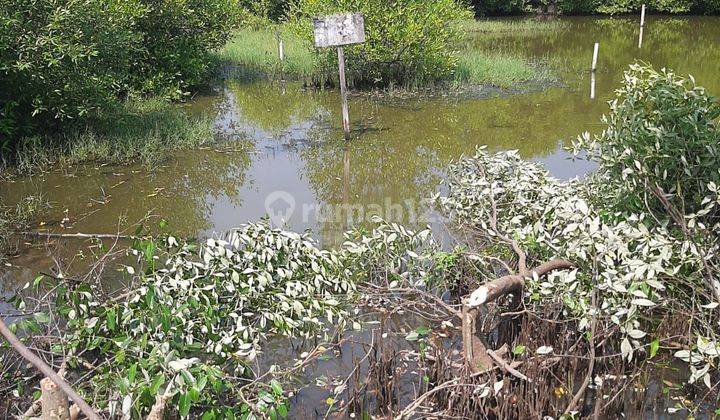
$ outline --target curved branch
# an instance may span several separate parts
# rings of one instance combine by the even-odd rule
[[[467,303],[469,307],[476,307],[493,301],[498,298],[507,294],[521,290],[524,286],[526,277],[519,274],[515,275],[507,275],[491,281],[481,286],[472,293]],[[574,263],[564,260],[554,260],[542,264],[529,272],[528,278],[534,275],[541,277],[552,271],[564,269],[569,269],[575,267]]]

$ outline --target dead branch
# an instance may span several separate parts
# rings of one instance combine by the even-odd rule
[[[69,406],[67,397],[60,387],[50,379],[46,377],[41,380],[40,383],[42,393],[41,396],[42,418],[47,419],[69,420],[70,416]]]
[[[487,354],[505,371],[513,376],[518,377],[516,378],[529,382],[533,382],[529,378],[514,368],[493,351],[491,350],[487,350]]]
[[[134,236],[114,234],[96,234],[74,233],[58,233],[34,231],[24,231],[20,232],[15,233],[24,236],[31,236],[53,238],[65,238],[88,239],[96,238],[99,239],[138,239],[138,237]]]
[[[164,418],[164,414],[167,401],[170,399],[171,395],[166,392],[165,393],[156,395],[154,404],[152,407],[150,412],[146,418],[146,420],[161,420]]]
[[[519,274],[503,276],[477,288],[464,303],[462,313],[462,328],[463,348],[466,362],[473,373],[489,369],[495,362],[509,373],[523,380],[529,379],[519,372],[508,369],[509,365],[498,356],[487,349],[478,335],[476,329],[476,322],[478,307],[510,293],[518,293],[523,289],[526,276]],[[531,271],[528,276],[543,276],[554,270],[574,268],[574,263],[563,260],[554,260],[542,264]]]
[[[463,305],[462,314],[462,327],[463,351],[466,363],[473,374],[488,370],[493,366],[493,362],[488,354],[486,346],[484,345],[476,331],[477,308],[473,308],[468,305]]]
[[[471,294],[467,304],[471,307],[477,307],[491,302],[504,295],[520,291],[524,286],[526,276],[518,274],[516,275],[507,275],[494,280],[481,286]],[[540,278],[552,271],[573,268],[575,265],[571,262],[564,260],[554,260],[542,264],[531,271],[527,278],[536,275]]]

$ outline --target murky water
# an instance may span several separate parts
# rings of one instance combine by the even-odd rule
[[[513,51],[550,64],[564,85],[530,93],[469,99],[456,97],[393,97],[363,94],[350,97],[352,140],[344,143],[340,129],[339,96],[335,91],[306,91],[296,84],[229,82],[186,106],[189,112],[212,114],[217,130],[238,132],[246,139],[237,150],[194,150],[179,152],[151,172],[141,167],[82,166],[62,169],[39,176],[0,183],[0,199],[9,205],[30,194],[43,194],[54,206],[43,227],[54,231],[105,233],[116,232],[119,223],[135,222],[151,211],[167,219],[173,231],[182,235],[209,235],[262,217],[270,212],[276,222],[284,221],[293,230],[311,229],[324,245],[331,246],[341,241],[341,233],[351,224],[366,222],[373,213],[414,227],[438,220],[426,201],[437,191],[445,165],[464,154],[472,154],[477,146],[486,145],[491,149],[518,149],[524,157],[543,162],[554,175],[564,178],[580,175],[593,168],[585,162],[571,162],[561,145],[585,130],[600,131],[600,119],[627,65],[637,59],[691,74],[710,91],[720,93],[720,17],[669,18],[649,16],[642,49],[637,48],[638,25],[635,19],[562,18],[567,27],[559,31],[486,36],[478,33],[473,41],[478,48]],[[600,43],[596,99],[590,99],[589,69],[594,41]],[[60,220],[69,219],[61,228]]]
[[[529,58],[548,63],[557,73],[563,85],[525,94],[497,95],[497,89],[486,89],[491,97],[467,99],[455,95],[418,98],[363,94],[351,96],[350,113],[353,130],[351,142],[341,140],[339,95],[333,91],[307,91],[297,84],[228,82],[187,105],[188,112],[213,115],[217,131],[239,133],[244,140],[217,148],[185,151],[174,154],[163,165],[150,171],[136,166],[119,167],[88,165],[59,169],[40,176],[0,183],[0,200],[11,205],[30,194],[43,194],[54,206],[41,228],[59,232],[114,233],[121,226],[138,221],[150,211],[168,220],[172,230],[181,235],[210,235],[272,213],[274,223],[284,221],[293,230],[311,229],[324,246],[335,246],[350,224],[366,222],[374,214],[415,227],[431,222],[439,233],[443,225],[427,201],[438,190],[445,165],[485,144],[492,150],[518,149],[524,157],[543,162],[554,175],[563,178],[579,176],[593,169],[592,165],[569,160],[562,144],[585,130],[596,132],[602,129],[600,119],[628,64],[638,59],[693,75],[709,91],[720,95],[720,17],[673,18],[648,16],[642,49],[638,49],[638,19],[563,18],[566,28],[556,32],[538,32],[492,36],[478,34],[473,41],[478,48],[520,52]],[[326,414],[323,402],[330,392],[333,377],[346,375],[358,355],[348,348],[341,358],[322,361],[301,379],[307,384],[293,400],[293,414],[305,418]],[[9,260],[14,267],[0,269],[0,292],[23,283],[51,264],[49,252],[38,245]],[[268,363],[295,357],[298,351],[282,339],[268,343]],[[590,99],[590,66],[593,43],[601,43],[595,99]],[[70,239],[65,252],[73,253],[79,242]],[[325,377],[329,385],[318,384],[317,377]],[[365,330],[361,342],[369,339]]]

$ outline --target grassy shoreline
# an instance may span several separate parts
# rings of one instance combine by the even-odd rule
[[[214,140],[215,136],[211,118],[207,116],[192,117],[179,106],[159,98],[129,100],[99,117],[93,118],[59,133],[40,135],[23,138],[14,152],[12,165],[5,164],[6,168],[11,168],[20,173],[29,173],[58,164],[69,165],[91,161],[100,161],[104,163],[119,164],[138,162],[149,167],[163,158],[170,151],[201,146]]]
[[[245,28],[237,31],[226,46],[214,53],[214,57],[218,64],[224,68],[222,77],[243,79],[262,78],[277,79],[281,77],[303,81],[308,84],[322,84],[335,75],[327,75],[315,56],[312,45],[300,38],[288,26],[278,25],[271,25],[263,28]],[[531,62],[525,58],[502,53],[482,51],[466,47],[456,52],[457,66],[451,78],[434,83],[437,87],[471,88],[480,85],[489,85],[509,89],[526,83],[539,84],[548,83],[555,80],[549,69],[541,64]],[[564,25],[560,22],[524,21],[473,21],[461,22],[468,39],[478,32],[498,34],[514,33],[526,31],[557,30]],[[285,59],[281,64],[278,54],[278,36],[282,38],[285,52]]]

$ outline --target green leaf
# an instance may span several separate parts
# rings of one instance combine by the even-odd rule
[[[286,418],[288,414],[288,410],[286,405],[283,403],[281,403],[276,406],[276,408],[278,413],[281,418]]]
[[[41,324],[45,324],[49,323],[50,320],[49,315],[43,312],[38,312],[33,314],[34,318],[37,322]]]
[[[652,342],[651,341],[650,347],[649,358],[651,359],[656,355],[659,348],[659,341],[660,340],[656,339]]]
[[[208,381],[208,379],[206,375],[203,374],[197,378],[197,389],[200,391],[202,391],[205,387]]]
[[[117,314],[116,313],[115,308],[111,308],[106,311],[106,316],[107,328],[111,331],[115,330],[116,322],[116,318]]]
[[[134,363],[134,364],[130,366],[128,373],[128,379],[129,383],[133,383],[137,372],[137,363]]]
[[[154,378],[150,388],[150,392],[154,395],[158,393],[159,388],[165,383],[165,377],[163,373],[161,372]]]
[[[179,398],[179,408],[178,408],[180,416],[184,417],[188,416],[191,406],[191,400],[188,394],[182,394]]]
[[[34,285],[32,286],[37,287],[43,279],[44,277],[43,275],[39,275],[34,279],[33,284]]]
[[[526,348],[524,345],[518,345],[513,348],[512,353],[517,356],[517,355],[521,355],[525,352]]]
[[[270,383],[271,388],[273,392],[276,396],[280,396],[284,393],[282,387],[279,382],[273,379]]]

